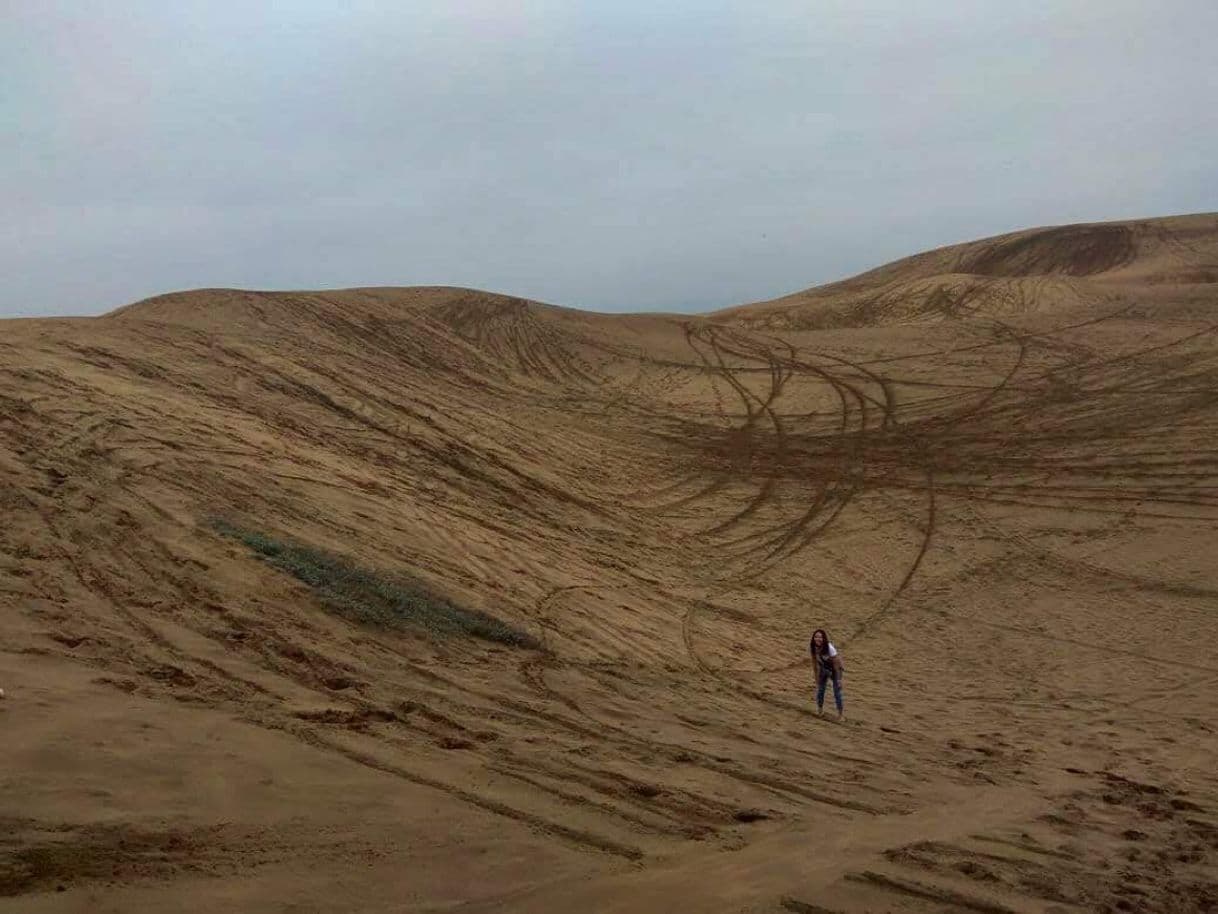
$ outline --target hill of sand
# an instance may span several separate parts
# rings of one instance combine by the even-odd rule
[[[939,249],[897,261],[853,278],[723,313],[751,328],[818,329],[980,317],[1003,318],[1074,307],[1136,302],[1155,306],[1158,318],[1183,310],[1203,319],[1214,299],[1211,292],[1218,280],[1218,251],[1215,247],[1215,215],[1208,214],[1133,222],[1074,225],[1028,230]]]
[[[160,296],[100,318],[0,322],[0,744],[0,911],[463,912],[1205,911],[1218,905],[1218,218],[1213,215],[1024,232],[932,252],[815,291],[703,317],[589,314],[466,289],[377,289],[290,294],[213,290]],[[341,581],[406,581],[528,634],[523,645],[351,618],[331,598],[246,545],[270,541],[320,549],[364,570]],[[846,723],[815,717],[806,641],[823,625],[845,659]]]

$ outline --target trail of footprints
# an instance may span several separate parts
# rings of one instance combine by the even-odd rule
[[[1005,914],[1034,910],[1062,914],[1076,911],[1161,913],[1209,911],[1218,905],[1218,811],[1198,804],[1185,791],[1139,781],[1111,771],[1077,772],[1079,787],[1059,797],[1049,811],[1016,827],[974,834],[955,842],[917,842],[887,850],[882,863],[853,871],[809,901],[793,895],[779,900],[773,910],[833,914],[841,910],[965,911]],[[816,899],[833,899],[829,904],[815,904]]]

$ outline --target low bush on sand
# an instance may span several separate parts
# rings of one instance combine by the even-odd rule
[[[360,624],[381,627],[417,627],[436,635],[465,635],[514,647],[537,648],[540,644],[533,636],[491,615],[462,607],[430,591],[421,583],[399,575],[391,575],[360,567],[343,556],[239,527],[225,520],[212,520],[212,527],[221,534],[244,544],[265,562],[291,575],[312,588],[325,608]]]

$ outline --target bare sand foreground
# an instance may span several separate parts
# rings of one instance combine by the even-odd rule
[[[463,912],[1207,911],[1218,902],[1218,216],[1207,215],[1025,232],[921,255],[834,286],[704,317],[594,315],[463,289],[371,289],[324,293],[191,292],[151,299],[102,318],[0,323],[0,821],[0,911]],[[491,614],[534,639],[526,646],[353,622],[215,523],[216,519],[262,536],[324,549],[377,572],[414,575],[461,606]],[[813,716],[806,638],[823,624],[845,656],[848,721],[841,725]]]

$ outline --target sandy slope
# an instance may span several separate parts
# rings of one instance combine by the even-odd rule
[[[923,255],[831,287],[703,318],[590,315],[462,289],[374,289],[327,293],[196,292],[162,296],[99,319],[0,323],[0,683],[9,695],[0,705],[0,911],[943,911],[1203,910],[1218,903],[1218,775],[1214,775],[1218,628],[1218,217],[1201,216],[1024,233]],[[421,577],[456,600],[521,624],[542,641],[541,651],[359,628],[321,609],[309,591],[208,526],[215,516]],[[824,624],[847,658],[848,724],[812,716],[805,640]],[[943,303],[967,286],[967,308]]]
[[[1218,217],[1211,213],[1152,220],[1060,226],[1027,230],[934,250],[900,260],[844,281],[798,292],[775,300],[727,310],[726,315],[751,327],[795,328],[860,327],[882,323],[932,321],[980,316],[1001,317],[1081,306],[1137,300],[1141,305],[1166,299],[1176,308],[1212,303],[1211,289],[1218,280],[1218,254],[1215,245]]]

